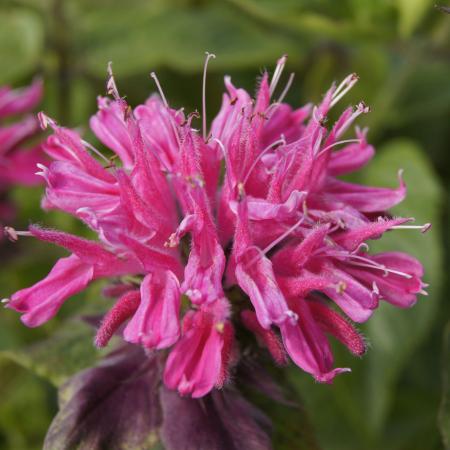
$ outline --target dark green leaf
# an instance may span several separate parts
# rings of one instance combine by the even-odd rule
[[[56,385],[60,384],[73,374],[78,371],[93,364],[96,360],[99,354],[93,344],[94,329],[90,326],[78,320],[71,320],[66,323],[57,331],[48,338],[23,348],[11,350],[5,350],[0,353],[0,358],[7,358],[49,380]]]
[[[443,340],[442,363],[442,396],[439,414],[439,425],[445,449],[450,449],[450,322],[448,322],[444,330]]]
[[[211,66],[211,70],[230,70],[237,67],[253,67],[274,61],[284,53],[289,52],[299,54],[300,42],[262,26],[241,14],[236,14],[233,8],[217,2],[196,7],[178,6],[157,8],[153,2],[139,2],[131,9],[125,3],[104,2],[102,7],[85,7],[81,10],[79,19],[82,32],[78,41],[81,62],[97,75],[104,76],[107,61],[113,61],[115,70],[119,76],[129,75],[140,71],[149,72],[160,66],[166,66],[188,72],[198,72],[202,70],[206,50],[216,54],[217,58]]]

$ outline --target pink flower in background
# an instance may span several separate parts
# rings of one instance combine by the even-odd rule
[[[155,76],[161,97],[153,96],[133,110],[119,94],[111,73],[107,89],[112,98],[98,98],[99,112],[90,120],[91,128],[101,143],[114,153],[110,159],[75,132],[61,127],[41,112],[41,124],[54,130],[43,146],[52,163],[39,166],[47,185],[43,207],[65,211],[80,219],[99,236],[95,242],[60,232],[32,226],[24,234],[65,247],[72,255],[59,260],[46,278],[33,286],[15,293],[5,305],[22,313],[23,323],[35,327],[52,318],[65,301],[98,278],[112,280],[106,291],[117,299],[99,327],[95,343],[104,347],[115,333],[121,333],[127,342],[168,353],[163,377],[167,387],[197,398],[228,382],[244,345],[236,339],[235,328],[247,327],[280,365],[290,359],[320,382],[330,383],[336,375],[351,369],[335,367],[328,337],[333,336],[359,357],[367,350],[364,340],[351,323],[367,321],[383,299],[399,307],[412,307],[418,293],[425,294],[422,267],[412,256],[397,252],[371,254],[367,242],[393,229],[420,228],[405,224],[412,219],[393,218],[385,211],[403,200],[407,191],[400,172],[398,188],[370,187],[342,181],[336,177],[358,170],[372,159],[375,150],[366,141],[367,130],[355,129],[355,138],[342,139],[359,115],[370,111],[363,103],[346,109],[332,127],[326,128],[327,115],[358,80],[350,74],[339,86],[332,86],[319,105],[293,109],[283,101],[288,85],[277,100],[274,95],[287,58],[281,58],[270,81],[267,73],[263,74],[255,100],[226,77],[222,107],[207,132],[204,96],[202,134],[191,125],[198,115],[170,108]]]
[[[7,86],[0,87],[0,221],[4,222],[12,220],[14,213],[14,207],[7,201],[7,192],[10,186],[17,185],[32,186],[42,182],[36,174],[36,164],[42,161],[43,154],[39,145],[25,145],[26,141],[33,137],[39,130],[38,120],[30,113],[42,99],[43,88],[41,80],[36,80],[28,87],[14,90]],[[19,121],[15,120],[18,115],[23,116]]]

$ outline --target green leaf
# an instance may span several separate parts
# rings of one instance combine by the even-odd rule
[[[165,66],[186,72],[201,72],[206,51],[215,53],[217,58],[211,66],[211,70],[219,70],[258,66],[277,59],[281,54],[292,51],[299,53],[299,42],[283,33],[276,32],[265,27],[219,2],[213,2],[198,7],[174,6],[157,7],[153,2],[138,1],[132,9],[124,3],[104,2],[99,8],[81,4],[79,13],[80,37],[77,41],[80,62],[97,75],[104,77],[107,61],[113,61],[115,70],[120,77],[143,71],[149,72],[160,66]]]
[[[442,358],[442,396],[439,414],[439,425],[443,442],[445,449],[450,449],[450,320],[444,328]]]
[[[42,52],[44,38],[43,25],[39,15],[27,10],[17,9],[12,10],[0,10],[0,51],[1,59],[0,84],[8,83],[31,72],[36,69],[38,63]]]
[[[259,20],[263,20],[272,25],[276,25],[297,32],[303,36],[309,35],[332,38],[338,41],[353,41],[358,38],[363,38],[377,37],[382,39],[389,35],[389,28],[386,20],[370,20],[372,10],[365,5],[365,16],[359,14],[358,20],[352,20],[351,15],[354,11],[347,7],[342,7],[342,3],[330,2],[322,2],[322,6],[317,2],[301,2],[294,0],[281,0],[277,1],[265,0],[229,0],[230,3],[234,4]]]
[[[369,363],[367,369],[370,374],[368,386],[371,407],[367,417],[375,431],[381,428],[388,412],[393,388],[405,364],[426,335],[436,315],[439,299],[439,292],[442,281],[442,250],[440,242],[440,231],[441,191],[435,174],[428,161],[418,147],[408,140],[398,140],[390,143],[381,149],[381,155],[374,162],[367,172],[365,180],[368,184],[391,186],[395,184],[395,169],[403,167],[405,181],[408,188],[408,195],[405,201],[392,210],[396,214],[407,217],[415,217],[417,223],[433,222],[433,229],[425,235],[416,232],[403,231],[388,233],[381,241],[375,242],[371,246],[372,251],[379,252],[393,249],[410,253],[421,261],[425,269],[425,279],[430,285],[428,298],[419,297],[417,304],[411,310],[401,311],[385,303],[368,323],[368,331],[373,347],[369,355]]]
[[[430,0],[397,0],[396,5],[399,12],[399,23],[398,21],[399,32],[402,37],[409,37],[417,27],[428,11],[433,11],[433,6],[434,2]]]
[[[428,297],[419,297],[417,304],[410,310],[401,310],[383,302],[370,320],[361,327],[371,345],[367,355],[360,360],[348,356],[339,346],[335,346],[336,364],[341,367],[352,367],[352,373],[338,377],[331,386],[316,385],[297,369],[290,370],[290,378],[304,399],[307,410],[310,414],[314,425],[322,431],[318,435],[322,446],[334,450],[396,448],[421,448],[415,447],[394,446],[387,433],[386,426],[388,417],[390,428],[398,431],[403,417],[389,415],[398,392],[398,381],[411,361],[417,357],[416,353],[430,330],[439,307],[439,292],[442,285],[442,247],[440,242],[441,190],[435,173],[420,148],[409,140],[395,140],[384,146],[366,171],[360,176],[363,184],[381,186],[396,186],[396,169],[403,168],[408,191],[408,198],[393,210],[395,214],[416,218],[418,223],[433,222],[433,228],[426,235],[410,230],[399,230],[388,233],[380,240],[369,242],[371,252],[400,250],[413,254],[423,263],[425,270],[425,279],[430,285]],[[429,439],[430,428],[422,429],[425,439]],[[418,394],[410,390],[405,394],[410,397]],[[404,445],[406,433],[404,433],[401,445]]]
[[[55,385],[59,385],[76,372],[93,364],[97,359],[100,354],[95,348],[93,344],[93,336],[94,332],[93,327],[84,323],[79,320],[72,320],[66,322],[62,327],[48,338],[23,348],[11,350],[5,350],[0,352],[0,358],[7,358],[43,377],[49,380]]]

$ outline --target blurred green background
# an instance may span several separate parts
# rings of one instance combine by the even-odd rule
[[[254,92],[255,79],[265,67],[272,71],[278,56],[289,54],[288,69],[297,75],[286,100],[296,106],[319,99],[332,82],[356,71],[361,80],[342,102],[342,108],[363,99],[373,110],[358,123],[370,127],[369,140],[379,148],[373,164],[357,177],[365,183],[394,187],[398,168],[404,168],[409,198],[393,212],[417,218],[418,223],[433,222],[433,230],[426,235],[405,231],[390,235],[373,245],[373,249],[392,248],[413,253],[424,262],[431,295],[421,298],[413,310],[401,311],[384,304],[370,322],[361,327],[372,347],[362,360],[353,359],[336,347],[337,364],[354,368],[352,374],[337,378],[332,387],[314,384],[311,377],[294,368],[288,370],[290,382],[301,397],[319,447],[325,450],[428,450],[445,448],[450,439],[450,377],[449,268],[450,96],[450,16],[435,8],[432,0],[130,0],[0,0],[0,83],[21,86],[38,74],[45,79],[45,99],[41,108],[61,123],[86,129],[88,118],[96,110],[96,96],[105,92],[106,63],[111,60],[119,89],[134,106],[155,90],[148,73],[156,71],[171,105],[193,110],[201,107],[201,76],[205,50],[218,56],[210,65],[207,90],[208,109],[211,118],[220,105],[224,73],[230,74],[236,84]],[[92,329],[67,317],[105,308],[99,286],[67,303],[59,317],[40,329],[30,331],[21,325],[17,314],[6,310],[0,314],[0,450],[32,450],[41,448],[45,431],[57,409],[55,386],[79,369],[90,365],[100,355],[91,347]],[[47,272],[60,251],[29,239],[15,244],[3,243],[0,250],[1,265],[0,282],[2,298],[34,282]],[[44,214],[39,210],[40,189],[15,188],[12,195],[21,209],[16,225],[24,228],[30,221],[81,233],[87,232],[70,218],[58,213]],[[293,440],[277,428],[275,450],[312,448],[302,440],[304,423],[293,413],[284,420],[292,422],[285,433],[295,431]],[[45,341],[56,333],[59,339]]]

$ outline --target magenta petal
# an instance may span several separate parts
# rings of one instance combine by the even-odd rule
[[[41,79],[36,79],[32,84],[32,85],[25,88],[12,90],[8,87],[0,88],[0,118],[23,113],[33,109],[41,100],[43,92],[43,84]]]
[[[379,291],[380,297],[398,307],[405,308],[413,306],[417,300],[417,294],[421,293],[424,294],[424,285],[421,280],[423,273],[423,267],[416,259],[406,254],[398,252],[389,252],[377,254],[372,256],[368,256],[369,259],[386,268],[386,272],[381,269],[373,270],[368,269],[364,270],[355,266],[347,265],[346,270],[368,287]],[[398,273],[391,272],[396,270]]]
[[[236,266],[236,277],[239,285],[242,289],[249,297],[255,310],[258,320],[263,327],[268,329],[272,323],[277,324],[283,323],[289,315],[289,309],[285,299],[276,281],[273,271],[272,265],[269,259],[254,252],[247,252]]]
[[[330,279],[334,281],[335,286],[322,290],[354,321],[359,323],[366,321],[372,314],[378,305],[378,298],[371,289],[366,287],[345,272],[337,269],[332,269],[325,272]]]
[[[190,395],[194,398],[201,397],[210,392],[218,380],[220,375],[221,367],[221,353],[223,344],[223,340],[221,334],[214,325],[212,318],[200,312],[190,319],[191,325],[172,350],[167,360],[164,373],[164,381],[167,387],[171,389],[178,389],[181,395]]]
[[[316,380],[320,382],[330,383],[336,374],[350,370],[348,369],[333,369],[333,359],[330,347],[327,339],[314,320],[306,304],[303,299],[299,299],[293,308],[298,316],[298,321],[288,320],[283,323],[280,328],[284,344],[288,353],[294,362],[305,371],[313,375]]]
[[[92,116],[90,120],[90,126],[97,137],[103,144],[113,150],[119,156],[125,167],[129,168],[133,166],[134,159],[133,144],[130,138],[124,118],[127,106],[124,101],[111,101],[105,98],[99,98],[99,110],[96,115]]]
[[[28,327],[36,327],[51,319],[58,311],[64,302],[68,298],[84,289],[94,277],[94,270],[92,265],[81,261],[77,256],[73,255],[66,258],[60,258],[51,271],[45,278],[29,288],[23,289],[17,292],[12,296],[11,301],[7,303],[7,307],[15,310],[23,314],[21,319]]]
[[[337,233],[333,237],[336,243],[337,243],[349,251],[354,251],[363,243],[367,240],[379,238],[385,232],[389,230],[393,227],[409,221],[411,219],[403,218],[396,218],[398,219],[386,220],[382,219],[380,220],[353,227],[352,229]]]
[[[180,293],[178,280],[172,272],[167,271],[160,273],[148,274],[144,279],[141,285],[141,300],[139,306],[125,329],[123,334],[126,341],[137,344],[141,344],[147,348],[153,348],[160,349],[172,346],[178,340],[180,333],[179,315],[180,301]]]
[[[30,137],[38,131],[39,127],[38,122],[34,116],[28,116],[20,122],[11,125],[0,127],[0,155],[4,155],[11,150],[16,146],[26,139]]]
[[[353,172],[363,167],[373,158],[375,151],[373,147],[365,142],[361,144],[352,144],[345,147],[341,150],[332,153],[328,167],[330,175],[337,176]]]
[[[259,198],[248,197],[248,215],[250,220],[271,220],[282,221],[296,216],[295,215],[301,208],[302,203],[306,197],[306,193],[297,191],[292,191],[287,200],[283,203],[272,203]],[[237,214],[237,202],[231,202],[230,207],[235,214]]]
[[[386,211],[401,202],[406,197],[406,187],[400,175],[400,186],[396,189],[369,187],[350,183],[335,179],[328,179],[325,189],[334,199],[351,206],[358,210],[366,213]]]

